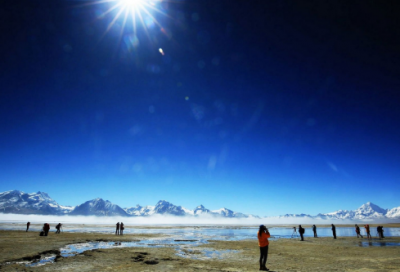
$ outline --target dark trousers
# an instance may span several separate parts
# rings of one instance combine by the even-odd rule
[[[302,236],[305,234],[301,233],[300,232],[301,241],[304,241],[304,237]]]
[[[265,266],[266,264],[267,259],[268,255],[268,246],[264,246],[266,247],[260,247],[260,266]]]
[[[336,238],[336,231],[333,231],[333,236],[335,240]]]
[[[316,231],[312,231],[314,232],[314,238],[317,238],[317,232]]]

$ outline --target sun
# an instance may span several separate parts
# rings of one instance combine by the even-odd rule
[[[166,16],[168,15],[160,9],[160,5],[163,0],[98,0],[96,1],[90,1],[85,5],[102,5],[104,11],[96,17],[99,19],[112,18],[108,24],[106,29],[101,38],[103,38],[117,23],[120,27],[120,38],[127,32],[132,32],[129,34],[133,35],[134,39],[137,39],[137,32],[139,27],[143,29],[149,38],[151,37],[150,28],[153,26],[158,26],[159,31],[164,32],[163,28],[155,17],[156,13]]]

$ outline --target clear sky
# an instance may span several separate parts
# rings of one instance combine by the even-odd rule
[[[153,205],[161,199],[192,209],[201,203],[208,209],[227,208],[244,213],[273,216],[288,213],[314,214],[342,209],[356,209],[368,200],[384,208],[400,207],[400,92],[400,23],[398,17],[400,7],[398,1],[316,1],[206,0],[152,1],[145,10],[136,10],[136,33],[130,14],[125,18],[120,6],[106,12],[119,2],[96,3],[91,1],[53,0],[21,0],[0,2],[0,53],[0,191],[16,189],[28,192],[45,191],[61,205],[77,205],[99,196],[121,206]]]

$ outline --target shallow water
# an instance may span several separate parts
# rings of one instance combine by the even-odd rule
[[[187,240],[197,240],[201,239],[214,240],[226,240],[231,241],[249,239],[257,239],[257,227],[231,227],[211,226],[174,228],[131,228],[128,226],[124,231],[125,234],[154,234],[167,235],[176,239]],[[115,227],[102,225],[82,225],[70,224],[63,226],[63,232],[103,233],[115,233]],[[290,238],[293,236],[298,237],[298,232],[293,235],[293,228],[289,227],[270,227],[269,230],[271,234],[274,238]],[[356,236],[354,227],[337,227],[336,230],[337,236],[347,237]],[[0,224],[0,230],[25,230],[26,225],[18,223],[10,223],[6,224]],[[388,237],[400,237],[400,228],[384,228],[384,235]],[[330,227],[317,228],[318,237],[332,237],[332,232]],[[306,228],[305,231],[304,237],[313,237],[313,233],[311,228]],[[37,225],[31,227],[29,231],[40,232],[41,228]],[[371,229],[371,236],[377,236],[376,229]],[[361,227],[361,235],[366,235],[365,230]],[[50,232],[55,232],[53,225]]]
[[[372,247],[370,246],[377,247],[383,247],[390,246],[388,247],[396,246],[400,246],[400,243],[391,242],[379,241],[360,241],[359,244],[360,247]]]

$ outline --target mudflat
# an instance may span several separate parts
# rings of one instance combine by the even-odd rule
[[[160,238],[155,234],[129,234],[118,236],[112,234],[92,233],[62,233],[57,235],[52,232],[46,237],[40,237],[37,232],[11,231],[0,231],[0,271],[7,271],[169,271],[258,271],[259,250],[257,240],[227,241],[214,241],[186,250],[184,257],[176,255],[176,250],[172,247],[133,247],[102,249],[91,250],[71,257],[57,257],[56,262],[38,267],[28,267],[13,262],[30,259],[45,252],[52,252],[59,255],[59,249],[65,245],[93,241],[110,241],[114,242],[135,241],[152,238]],[[352,237],[339,237],[335,240],[329,237],[323,238],[306,238],[304,242],[297,239],[279,239],[270,241],[269,252],[267,266],[272,271],[400,271],[400,246],[387,246],[394,244],[400,245],[400,237],[390,237],[380,240],[376,238],[370,240]],[[225,253],[214,258],[202,259],[202,250],[212,251]]]

